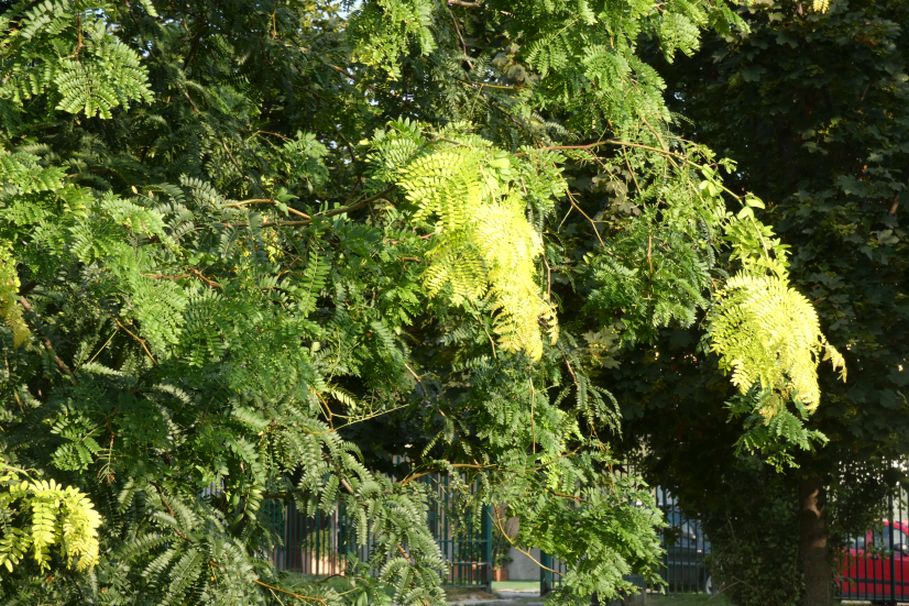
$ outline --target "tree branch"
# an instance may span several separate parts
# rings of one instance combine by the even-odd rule
[[[226,204],[224,206],[228,208],[241,208],[245,206],[256,204],[276,204],[276,200],[272,198],[254,198]],[[311,216],[290,206],[285,206],[288,213],[306,220],[311,220]]]
[[[57,353],[48,335],[41,331],[42,339],[42,343],[47,351],[53,356],[54,363],[61,372],[75,381],[75,375],[73,371],[62,359]],[[25,312],[37,316],[28,300],[23,296],[19,296],[19,301]]]
[[[299,600],[315,604],[328,605],[327,601],[323,598],[315,596],[309,596],[293,592],[267,583],[257,578],[253,582],[273,592],[279,592]]]
[[[376,194],[361,199],[346,205],[320,213],[317,213],[317,216],[324,217],[334,216],[346,213],[366,206],[376,201],[383,199],[394,190],[394,186],[391,186]]]

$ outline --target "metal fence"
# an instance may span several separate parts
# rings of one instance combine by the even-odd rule
[[[881,519],[870,527],[849,537],[846,544],[836,555],[836,592],[841,599],[864,600],[877,604],[909,603],[909,493],[904,485],[896,485],[888,494],[882,508],[884,514]],[[661,540],[664,551],[663,577],[669,592],[713,592],[715,588],[707,563],[711,552],[711,545],[697,518],[687,516],[681,509],[676,498],[662,489],[656,489],[657,504],[664,513],[668,526],[663,531]]]
[[[372,537],[368,536],[366,545],[359,545],[353,537],[347,516],[340,505],[327,513],[319,511],[312,515],[300,510],[293,500],[285,502],[267,501],[264,505],[271,527],[281,540],[271,554],[272,562],[278,570],[297,572],[306,575],[325,576],[345,573],[349,556],[354,556],[360,561],[367,561],[373,549]],[[451,488],[449,476],[432,474],[420,479],[426,484],[429,493],[427,523],[448,566],[445,584],[491,588],[492,579],[492,510],[487,506],[479,515],[459,502]]]
[[[554,588],[561,584],[562,577],[567,570],[567,564],[549,554],[541,551],[540,558],[540,595],[546,595],[554,590]]]
[[[839,594],[842,598],[869,600],[876,603],[893,604],[904,601],[909,602],[909,514],[909,499],[905,487],[899,485],[888,495],[885,507],[885,517],[868,529],[849,538],[839,558],[836,583]]]
[[[347,539],[348,535],[345,526],[345,517],[337,507],[329,513],[317,511],[312,517],[299,510],[293,500],[284,503],[269,500],[265,504],[272,528],[283,540],[273,549],[272,560],[277,569],[298,572],[305,575],[327,576],[345,573],[348,549],[354,547]]]
[[[485,506],[480,516],[476,516],[472,510],[462,506],[452,497],[454,493],[450,487],[450,478],[446,475],[430,475],[425,478],[430,493],[428,517],[428,525],[448,565],[448,575],[445,582],[450,585],[461,585],[491,587],[493,568],[493,540],[492,507]],[[477,487],[471,487],[471,491],[475,491]]]
[[[889,493],[883,506],[884,516],[869,528],[852,536],[837,555],[837,569],[836,586],[838,596],[843,599],[860,600],[882,605],[909,604],[909,492],[905,486],[899,484]],[[667,593],[712,592],[716,590],[708,564],[711,551],[711,544],[698,519],[687,515],[679,506],[678,499],[664,489],[656,488],[655,493],[657,505],[663,512],[667,526],[661,531],[661,543],[664,551],[662,575]],[[548,554],[541,554],[540,591],[544,595],[558,586],[566,569],[565,565]]]
[[[663,513],[667,526],[661,531],[661,545],[664,552],[662,574],[668,592],[710,592],[713,588],[713,580],[707,565],[707,559],[711,552],[711,545],[698,519],[687,515],[682,510],[676,497],[662,488],[656,488],[655,493],[657,506]]]
[[[665,584],[663,588],[669,593],[713,592],[713,580],[706,561],[711,551],[710,542],[697,518],[686,515],[679,506],[678,499],[666,490],[657,487],[654,492],[657,507],[663,512],[666,525],[660,532],[661,545],[664,551],[661,572]],[[548,554],[542,552],[540,562],[540,595],[546,595],[559,585],[567,567],[564,563]],[[646,590],[642,575],[630,575],[627,579],[644,591]]]
[[[371,536],[363,546],[356,543],[343,508],[308,515],[291,502],[266,501],[264,507],[272,528],[281,540],[270,556],[277,569],[313,576],[344,575],[350,555],[366,562],[372,550]],[[448,566],[445,584],[491,588],[493,570],[492,553],[492,508],[487,505],[479,516],[457,500],[448,476],[440,474],[422,478],[429,491],[427,523]],[[664,549],[663,576],[669,592],[702,592],[712,590],[712,580],[705,560],[710,553],[710,544],[697,519],[685,515],[674,496],[659,487],[655,492],[657,506],[663,511],[668,526],[662,530],[661,541]],[[904,586],[909,596],[909,569],[903,570],[898,564],[887,579],[894,579],[899,588],[894,590],[881,587],[881,582],[868,580],[885,575],[866,571],[881,569],[881,560],[875,560],[877,568],[870,567],[862,558],[856,558],[851,569],[855,571],[854,592],[843,595],[862,597],[859,593],[879,596],[902,595]],[[543,596],[559,585],[567,568],[565,563],[543,552],[540,558],[540,591]],[[905,535],[893,534],[893,546],[904,545],[909,553],[909,533],[907,527]],[[902,550],[894,548],[889,551],[902,561]],[[883,528],[903,529],[901,516],[898,523]],[[900,498],[898,506],[905,510],[906,499]],[[641,579],[629,579],[643,585]],[[871,538],[871,542],[884,540]],[[909,554],[905,563],[909,567]]]

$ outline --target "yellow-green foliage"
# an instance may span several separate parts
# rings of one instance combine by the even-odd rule
[[[543,251],[542,238],[527,218],[527,204],[520,177],[522,171],[532,169],[516,156],[494,148],[479,137],[463,136],[456,141],[447,138],[431,144],[430,150],[399,166],[392,176],[415,207],[414,222],[431,224],[433,230],[427,255],[429,263],[422,279],[430,295],[446,294],[455,305],[487,302],[495,314],[494,328],[501,346],[506,351],[523,351],[533,359],[539,359],[543,352],[542,324],[548,327],[549,337],[554,340],[557,336],[554,311],[539,284],[536,264]],[[549,183],[548,195],[557,190]],[[393,145],[384,149],[400,149]]]
[[[826,339],[821,332],[816,311],[805,297],[789,286],[785,275],[759,275],[741,272],[731,278],[718,295],[715,306],[709,316],[709,330],[712,350],[720,356],[720,364],[724,371],[731,372],[731,380],[741,393],[746,393],[755,387],[772,392],[759,413],[767,419],[773,418],[789,401],[797,400],[811,412],[819,406],[820,396],[816,372],[821,359],[828,360],[844,379],[846,372],[843,357]]]
[[[30,333],[28,327],[23,319],[21,307],[17,301],[20,284],[15,266],[15,262],[6,247],[0,245],[0,317],[8,326],[12,332],[13,346],[18,347],[28,340]]]
[[[0,544],[0,565],[11,573],[29,551],[41,570],[45,571],[51,568],[51,548],[56,546],[67,567],[79,571],[85,571],[98,564],[99,548],[97,529],[101,524],[101,518],[85,494],[73,487],[59,485],[53,480],[33,480],[24,473],[0,462]]]
[[[397,79],[400,75],[400,58],[405,55],[412,44],[417,47],[422,55],[428,54],[437,46],[431,30],[435,5],[431,0],[378,0],[375,2],[365,3],[351,21],[351,33],[355,42],[353,56],[355,60],[371,67],[384,70],[390,78]]]

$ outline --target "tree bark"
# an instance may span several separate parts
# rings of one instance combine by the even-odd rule
[[[805,582],[805,590],[801,602],[801,606],[831,606],[833,599],[832,585],[833,573],[831,562],[828,553],[828,533],[824,511],[825,502],[823,485],[818,477],[808,477],[801,480],[799,488],[800,509],[799,526],[799,538],[800,562]]]

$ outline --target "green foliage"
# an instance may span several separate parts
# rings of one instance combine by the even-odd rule
[[[601,179],[615,198],[603,218],[605,236],[603,246],[588,253],[586,257],[592,283],[587,309],[600,317],[603,324],[620,323],[621,340],[628,345],[651,340],[659,328],[674,325],[690,326],[708,302],[706,295],[711,286],[719,242],[714,234],[722,230],[724,200],[718,195],[703,195],[692,172],[699,149],[691,149],[692,158],[679,161],[669,153],[651,160],[626,147],[621,156],[603,167]],[[636,166],[639,174],[628,173],[629,167]]]
[[[354,59],[370,67],[383,69],[391,79],[400,77],[400,63],[403,56],[407,54],[412,44],[422,56],[430,53],[436,46],[431,27],[434,14],[434,3],[428,0],[380,0],[376,2],[366,3],[351,22],[351,30],[355,43]]]
[[[15,269],[15,261],[7,249],[0,249],[0,315],[6,324],[11,333],[13,347],[18,347],[26,342],[30,336],[30,332],[23,318],[21,307],[17,299],[20,286],[20,282]]]
[[[658,564],[652,557],[659,539],[650,529],[663,523],[661,512],[655,508],[644,504],[652,502],[652,492],[632,474],[613,473],[609,475],[611,486],[600,490],[583,491],[577,500],[565,499],[553,501],[541,507],[520,530],[546,551],[558,554],[568,568],[562,579],[564,585],[557,589],[555,599],[558,603],[582,604],[588,601],[590,595],[621,595],[635,592],[636,587],[629,579],[629,575],[643,572],[646,582],[655,586],[659,584]],[[562,528],[574,527],[569,537],[562,536]],[[605,463],[609,458],[592,457],[591,462]],[[603,537],[612,537],[613,541],[605,541]]]
[[[739,471],[727,477],[735,506],[725,510],[706,513],[702,520],[711,542],[710,569],[717,587],[730,603],[745,606],[758,606],[769,603],[791,606],[800,604],[803,582],[799,564],[798,542],[794,540],[799,531],[793,505],[796,496],[795,487],[785,477],[774,470],[751,461],[742,465]],[[734,512],[736,506],[749,508],[749,518],[737,517]],[[747,524],[752,515],[759,515],[762,522],[758,524]],[[751,488],[757,485],[767,488],[757,492]]]
[[[7,99],[17,106],[49,92],[57,100],[55,108],[74,114],[83,113],[88,117],[112,118],[111,110],[117,107],[129,108],[130,102],[138,100],[151,102],[151,95],[146,70],[141,66],[139,54],[111,33],[108,15],[116,14],[111,5],[92,5],[74,0],[45,0],[31,8],[23,10],[29,3],[15,3],[10,16],[0,20],[0,29],[5,33],[3,68],[5,77],[0,88],[0,99]]]
[[[365,561],[350,567],[347,590],[305,581],[293,592],[328,603],[440,604],[445,563],[426,523],[427,472],[447,471],[463,506],[497,502],[521,518],[521,533],[505,540],[550,551],[570,567],[558,600],[582,603],[593,590],[607,598],[628,591],[627,571],[652,576],[659,562],[654,513],[639,475],[622,470],[612,452],[619,425],[618,403],[607,388],[626,348],[647,346],[663,327],[694,325],[725,282],[725,253],[748,268],[767,229],[753,220],[737,231],[718,171],[731,165],[672,133],[660,75],[643,58],[638,45],[659,46],[666,57],[695,50],[698,30],[710,24],[727,33],[740,22],[723,2],[585,2],[454,3],[384,0],[340,7],[333,3],[102,3],[52,0],[10,5],[0,23],[0,311],[0,358],[0,451],[19,464],[39,468],[89,497],[105,520],[92,573],[41,577],[21,564],[0,581],[0,601],[18,603],[170,604],[273,604],[288,596],[266,556],[276,543],[263,502],[293,500],[309,513],[344,507]],[[50,531],[48,511],[38,508],[43,531],[34,537],[26,514],[9,520],[9,554],[28,543],[43,563],[88,521]],[[763,447],[786,451],[803,418],[778,414],[761,426]],[[59,488],[38,485],[47,504]],[[73,551],[75,569],[89,557]],[[578,144],[600,130],[602,141]],[[747,400],[751,417],[763,404]]]

